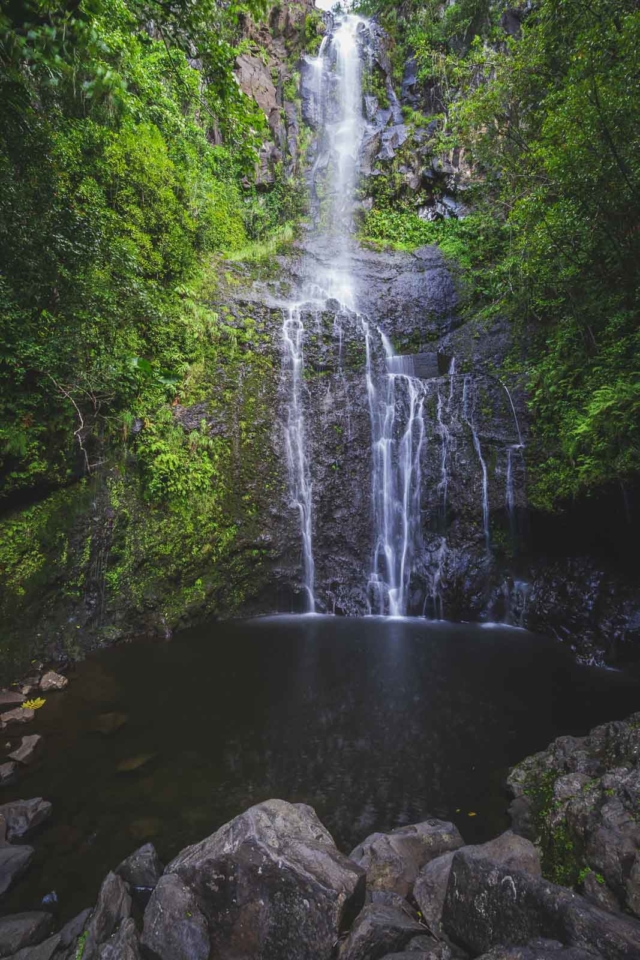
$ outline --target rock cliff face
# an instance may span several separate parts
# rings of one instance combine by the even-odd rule
[[[264,143],[256,181],[268,189],[278,164],[307,175],[311,197],[309,232],[287,254],[259,264],[221,263],[214,301],[224,335],[215,365],[204,373],[200,401],[172,409],[173,422],[191,435],[204,420],[219,449],[219,470],[209,503],[185,518],[148,506],[141,497],[133,443],[123,459],[92,482],[58,494],[15,518],[16,529],[33,541],[33,550],[19,563],[3,609],[17,664],[39,650],[73,656],[92,645],[144,633],[168,635],[172,629],[206,617],[297,611],[306,607],[299,508],[292,504],[285,431],[292,387],[285,361],[283,324],[292,304],[298,304],[304,332],[301,406],[304,422],[317,610],[349,615],[379,611],[374,589],[376,528],[369,372],[379,394],[386,389],[388,367],[382,334],[393,348],[397,370],[417,378],[419,414],[411,428],[413,509],[406,611],[412,615],[505,621],[556,635],[586,660],[630,659],[638,637],[640,597],[635,585],[568,542],[551,556],[543,537],[532,544],[526,490],[529,429],[526,396],[518,380],[501,371],[513,345],[511,329],[497,321],[488,329],[460,316],[456,278],[436,247],[423,247],[410,253],[363,249],[351,240],[343,252],[357,310],[328,296],[309,297],[309,285],[335,266],[336,248],[318,229],[328,191],[326,139],[322,139],[317,67],[310,58],[296,59],[311,16],[315,44],[334,27],[329,16],[324,26],[307,2],[275,9],[267,26],[247,25],[248,50],[237,61],[238,83],[265,111],[273,138]],[[384,33],[372,23],[358,38],[366,62],[361,109],[364,126],[358,157],[359,185],[353,212],[356,219],[369,208],[381,177],[410,198],[422,220],[465,215],[465,190],[474,176],[463,154],[433,155],[428,115],[421,124],[406,122],[401,108],[428,109],[411,60],[406,65],[401,86],[394,85]],[[393,399],[396,466],[411,403],[405,380],[399,379]],[[146,428],[134,423],[135,437]],[[399,495],[393,510],[404,509]]]

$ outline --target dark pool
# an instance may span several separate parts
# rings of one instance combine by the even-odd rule
[[[38,858],[3,907],[5,912],[36,908],[44,894],[56,890],[63,918],[94,902],[102,877],[137,846],[152,838],[165,862],[186,844],[202,838],[250,805],[272,796],[311,804],[346,853],[372,830],[386,830],[433,815],[454,820],[468,842],[483,840],[507,827],[503,782],[508,766],[564,733],[582,734],[599,722],[623,717],[640,708],[640,685],[622,674],[576,666],[559,646],[520,630],[416,621],[283,617],[212,625],[183,633],[169,643],[137,643],[94,656],[76,668],[67,693],[50,695],[29,731],[42,733],[46,742],[41,765],[3,793],[4,799],[41,795],[53,802],[53,818],[34,840]],[[104,713],[124,713],[128,721],[108,736],[94,729]]]

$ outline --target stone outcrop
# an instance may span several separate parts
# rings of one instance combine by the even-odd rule
[[[515,829],[529,836],[541,845],[544,861],[549,873],[581,890],[588,898],[602,905],[612,906],[640,917],[640,824],[637,817],[640,804],[640,713],[624,721],[618,721],[595,728],[586,738],[562,737],[553,742],[547,750],[528,758],[514,768],[507,781],[515,799],[510,808]]]

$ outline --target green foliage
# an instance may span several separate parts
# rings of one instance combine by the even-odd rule
[[[232,73],[239,16],[259,13],[264,4],[169,3],[152,9],[137,0],[93,0],[76,9],[32,3],[10,5],[0,17],[0,496],[64,483],[104,462],[105,446],[125,437],[132,421],[177,396],[192,364],[199,362],[203,341],[192,293],[211,254],[236,250],[274,230],[300,208],[299,191],[282,180],[268,199],[240,181],[252,169],[266,124],[256,105],[242,94]],[[201,69],[190,65],[196,52]]]
[[[640,13],[634,0],[543,0],[523,15],[521,36],[508,38],[499,25],[505,4],[471,0],[447,4],[431,0],[411,0],[392,15],[388,0],[371,0],[370,5],[417,57],[421,77],[443,113],[434,153],[462,149],[473,174],[474,227],[462,233],[469,308],[485,319],[499,314],[510,318],[523,349],[519,365],[529,381],[534,437],[530,448],[530,500],[541,509],[553,510],[572,497],[631,481],[640,471],[639,367],[640,189]],[[399,193],[389,205],[402,213],[396,218],[377,210],[366,220],[365,231],[375,239],[411,244],[426,236]]]

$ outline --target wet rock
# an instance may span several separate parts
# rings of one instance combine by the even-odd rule
[[[20,707],[24,701],[25,697],[21,692],[5,690],[0,692],[0,712],[14,708]]]
[[[136,888],[153,889],[162,875],[163,867],[152,843],[147,843],[137,850],[127,858],[115,869],[115,873],[131,886]]]
[[[419,871],[425,864],[447,852],[462,847],[464,842],[458,830],[452,823],[433,819],[421,823],[397,829],[388,834],[376,833],[367,838],[351,852],[350,858],[366,870],[368,888],[393,891],[403,897],[410,894]]]
[[[128,715],[120,712],[112,712],[102,714],[97,718],[93,725],[94,730],[106,736],[113,734],[122,728],[128,721]]]
[[[4,727],[17,724],[24,724],[32,721],[35,715],[34,710],[22,707],[18,707],[0,715],[0,724]]]
[[[69,682],[67,678],[53,671],[47,671],[40,681],[40,690],[45,693],[64,690],[68,685]]]
[[[0,848],[0,898],[4,895],[18,878],[26,871],[33,857],[35,852],[32,847],[25,845],[17,846],[7,845]]]
[[[0,806],[0,816],[4,817],[7,827],[7,837],[10,842],[27,836],[51,816],[52,808],[51,803],[39,797],[28,800],[17,800]]]
[[[454,855],[442,918],[443,928],[448,936],[476,955],[503,944],[523,944],[540,937],[556,940],[566,945],[596,950],[607,960],[628,960],[640,958],[640,925],[637,921],[603,911],[578,895],[535,876],[458,851]]]
[[[428,927],[437,936],[442,935],[442,914],[453,861],[454,851],[429,862],[420,872],[414,886],[413,894]],[[509,831],[483,845],[470,845],[462,848],[467,855],[495,861],[513,869],[519,869],[537,876],[541,874],[539,855],[534,845],[527,840]]]
[[[377,960],[391,953],[403,950],[412,938],[424,935],[426,929],[401,910],[381,904],[368,904],[357,917],[350,933],[340,946],[338,956],[340,960]]]
[[[538,939],[523,946],[497,947],[482,956],[481,960],[597,960],[601,955],[591,950],[586,950],[579,947],[566,947],[557,941],[542,939]]]
[[[542,849],[551,851],[559,830],[571,844],[573,863],[567,863],[578,884],[583,877],[583,891],[589,899],[609,908],[620,907],[640,917],[640,824],[637,820],[637,810],[640,803],[640,714],[635,714],[626,721],[617,721],[596,728],[585,738],[560,737],[545,750],[528,758],[511,771],[507,782],[515,799],[510,809],[515,829],[540,839]]]
[[[117,771],[123,773],[132,773],[137,771],[147,764],[158,755],[154,753],[145,753],[125,759],[117,765]]]
[[[0,918],[0,957],[7,957],[25,947],[37,944],[46,938],[51,932],[53,923],[51,915],[45,912],[26,912]]]
[[[99,960],[140,960],[139,941],[135,923],[132,919],[124,919],[117,930],[100,948],[98,955]]]
[[[196,897],[176,874],[167,874],[160,879],[152,895],[144,915],[144,925],[141,943],[146,953],[159,960],[209,960],[211,947],[206,919],[200,909]]]
[[[129,918],[131,911],[131,899],[125,882],[111,871],[105,879],[100,890],[97,903],[87,927],[87,936],[82,960],[91,960],[98,957],[99,949],[116,931],[121,922]]]
[[[331,837],[309,806],[270,800],[251,808],[200,843],[186,849],[166,868],[164,876],[175,875],[190,889],[209,924],[212,953],[221,960],[235,960],[252,954],[268,960],[318,960],[329,956],[341,930],[348,925],[364,901],[365,872],[338,851]]]
[[[40,735],[36,734],[22,737],[19,747],[9,754],[9,758],[18,763],[26,765],[30,764],[34,761],[43,741]]]
[[[8,784],[14,781],[16,777],[18,768],[18,763],[11,761],[1,764],[0,765],[0,785]]]
[[[37,945],[25,947],[12,956],[10,960],[51,960],[58,949],[60,945],[60,935],[57,934]]]
[[[400,99],[402,104],[416,109],[420,103],[418,73],[418,65],[416,59],[412,57],[406,61],[403,74]]]

